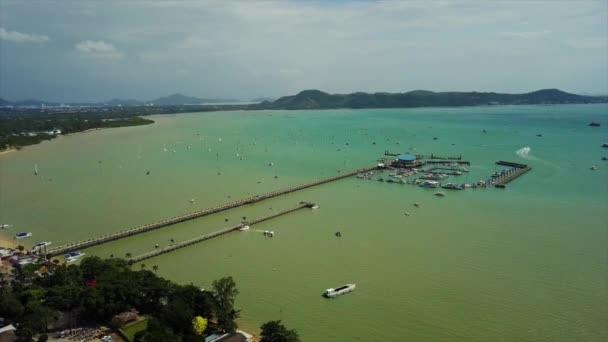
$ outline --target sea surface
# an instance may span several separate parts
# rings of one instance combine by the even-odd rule
[[[240,291],[236,304],[241,310],[240,327],[257,334],[261,322],[278,319],[299,332],[303,341],[608,341],[608,162],[600,160],[608,154],[602,143],[608,143],[608,105],[603,105],[503,106],[464,108],[388,109],[301,111],[240,111],[154,116],[155,125],[102,130],[69,136],[0,156],[0,221],[15,226],[0,233],[7,237],[22,230],[34,233],[32,238],[21,241],[28,247],[39,241],[52,241],[54,246],[147,223],[377,163],[385,151],[462,156],[472,163],[470,171],[453,181],[474,183],[500,169],[494,162],[504,160],[529,164],[533,169],[503,189],[489,188],[447,192],[446,198],[432,195],[437,190],[349,178],[86,250],[87,255],[113,256],[136,255],[161,247],[238,223],[243,217],[255,218],[307,201],[318,203],[320,210],[303,210],[253,226],[249,231],[232,233],[146,261],[144,267],[158,266],[158,274],[172,280],[208,288],[214,279],[232,274]],[[357,291],[333,300],[320,297],[325,288],[356,282]],[[264,238],[263,230],[274,230],[275,238]],[[591,121],[601,122],[601,127],[588,127]]]

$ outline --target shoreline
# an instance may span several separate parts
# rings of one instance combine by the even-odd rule
[[[12,248],[15,249],[18,245],[18,243],[13,239],[4,235],[0,235],[0,247],[8,248]]]
[[[12,148],[5,149],[0,151],[0,155],[3,155],[15,152],[19,151],[18,150],[18,149],[11,147]]]

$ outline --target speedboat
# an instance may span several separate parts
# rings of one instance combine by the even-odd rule
[[[79,258],[85,255],[85,253],[75,252],[70,252],[65,255],[65,261],[68,263],[76,261]]]
[[[0,229],[6,229],[12,227],[12,225],[8,224],[0,224]]]
[[[33,250],[39,250],[46,247],[50,246],[53,243],[51,242],[39,242],[33,246]]]
[[[245,231],[250,229],[250,226],[246,225],[245,225],[241,227],[237,230],[241,231]]]
[[[347,284],[336,288],[330,288],[325,290],[323,294],[326,298],[336,298],[337,296],[345,294],[354,291],[356,287],[356,284]]]
[[[14,238],[16,239],[20,239],[27,238],[32,236],[32,233],[28,232],[20,232],[22,233],[17,233]]]

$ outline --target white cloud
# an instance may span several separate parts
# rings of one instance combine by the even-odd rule
[[[94,57],[105,59],[109,59],[113,60],[123,58],[123,53],[117,49],[111,44],[100,40],[98,41],[87,40],[79,43],[75,46],[76,50]]]
[[[9,41],[20,43],[44,43],[49,41],[49,37],[44,35],[31,34],[23,33],[15,31],[10,31],[0,27],[0,40],[4,40]]]

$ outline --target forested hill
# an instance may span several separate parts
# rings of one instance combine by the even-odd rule
[[[513,105],[536,104],[579,104],[608,102],[608,97],[585,96],[568,93],[557,89],[544,89],[528,93],[518,94],[509,94],[490,92],[435,92],[420,90],[402,93],[366,93],[360,92],[348,94],[331,94],[316,90],[306,90],[295,95],[282,97],[273,102],[265,102],[255,105],[256,109],[324,109],[347,108],[385,108],[418,107],[466,106],[489,105]]]

